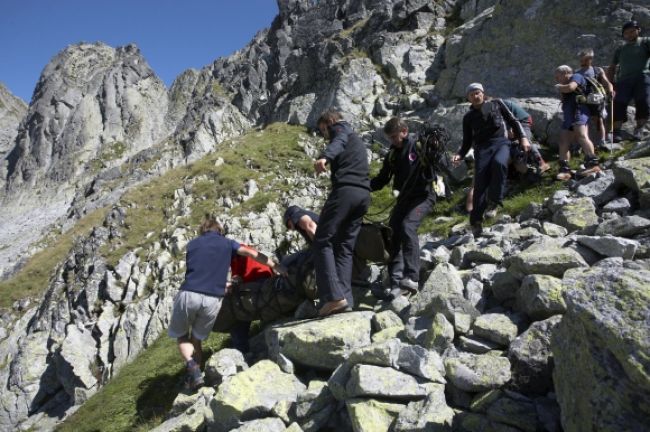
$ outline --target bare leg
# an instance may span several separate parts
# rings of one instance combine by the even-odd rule
[[[474,190],[473,183],[468,190],[465,204],[465,208],[468,213],[472,211],[473,207],[473,200]]]
[[[584,153],[587,157],[591,158],[595,157],[594,145],[588,136],[588,131],[586,125],[574,125],[574,131],[577,141],[580,145]]]
[[[562,130],[560,134],[559,151],[559,160],[570,161],[570,150],[569,152],[570,143],[573,133],[568,130]]]
[[[191,360],[195,360],[197,364],[201,364],[202,354],[202,342],[196,338],[186,335],[177,339],[179,351],[184,361],[187,362]]]

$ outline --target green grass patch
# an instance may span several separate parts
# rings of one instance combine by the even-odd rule
[[[62,432],[88,432],[147,431],[162,423],[170,410],[174,399],[181,390],[181,384],[184,373],[184,366],[178,351],[176,341],[166,335],[162,335],[154,344],[144,351],[131,363],[123,367],[115,377],[76,412],[56,429]],[[225,334],[213,333],[204,343],[204,360],[223,347],[228,339]]]
[[[28,297],[39,297],[47,288],[54,270],[65,258],[78,238],[89,234],[93,227],[100,225],[104,219],[107,212],[106,207],[94,211],[80,219],[68,232],[54,236],[43,244],[43,249],[30,257],[24,266],[14,275],[10,279],[0,282],[0,308],[10,308],[15,301]]]

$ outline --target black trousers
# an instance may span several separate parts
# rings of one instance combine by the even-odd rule
[[[367,211],[370,201],[370,192],[366,189],[354,186],[341,186],[331,191],[321,212],[313,244],[315,272],[318,291],[321,302],[327,302],[337,300],[346,299],[351,307],[354,303],[351,287],[353,252],[363,217]]]
[[[505,195],[508,169],[508,162],[510,154],[510,141],[505,138],[491,139],[488,143],[483,143],[475,147],[475,163],[474,186],[473,209],[470,215],[470,223],[482,222],[484,213],[487,207],[488,199],[495,203],[501,203]]]
[[[427,195],[399,200],[393,210],[389,222],[392,232],[392,238],[390,255],[391,259],[388,266],[391,284],[395,287],[402,278],[409,278],[415,282],[419,281],[420,259],[420,249],[417,231],[423,219],[432,209],[435,202],[435,195],[432,193]]]

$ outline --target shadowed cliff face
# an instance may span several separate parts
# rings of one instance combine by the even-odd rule
[[[19,125],[27,111],[27,105],[19,98],[11,94],[9,90],[4,85],[0,83],[0,191],[3,187],[6,179],[6,158],[8,154],[14,146],[14,141],[18,132]]]

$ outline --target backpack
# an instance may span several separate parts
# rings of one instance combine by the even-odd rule
[[[576,90],[577,95],[576,100],[579,104],[596,105],[596,106],[604,104],[607,94],[604,88],[598,80],[597,76],[589,77],[583,75],[586,82],[586,86],[578,86]],[[594,70],[596,72],[595,67]]]

